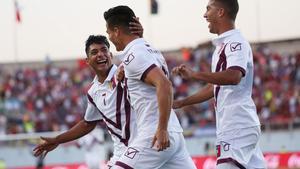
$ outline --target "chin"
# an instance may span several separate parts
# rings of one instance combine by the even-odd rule
[[[217,31],[216,31],[212,29],[210,29],[209,32],[213,34],[217,34]]]

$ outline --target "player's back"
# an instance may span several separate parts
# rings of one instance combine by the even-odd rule
[[[130,100],[134,110],[137,114],[138,137],[142,135],[153,136],[157,128],[159,116],[159,112],[156,92],[156,88],[144,82],[144,80],[151,69],[158,67],[162,69],[166,76],[168,76],[168,68],[165,60],[161,53],[157,50],[153,48],[146,42],[142,39],[137,39],[128,44],[124,51],[123,60],[125,71],[125,83],[128,88]],[[168,128],[169,131],[182,132],[182,129],[176,116],[172,108],[171,111]]]

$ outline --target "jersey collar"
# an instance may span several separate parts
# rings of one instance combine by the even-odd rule
[[[223,43],[226,38],[232,35],[241,32],[237,29],[232,29],[230,30],[225,32],[220,35],[212,40],[212,43],[216,46],[217,46]]]
[[[111,69],[110,69],[109,73],[107,77],[104,81],[104,83],[108,81],[112,81],[111,80],[115,73],[117,69],[117,66],[113,64]],[[101,84],[98,80],[97,74],[93,80],[93,83],[96,83]]]
[[[123,51],[125,52],[123,53],[127,53],[131,47],[135,45],[135,44],[139,44],[140,43],[145,42],[144,38],[138,38],[136,39],[135,39],[126,45],[126,46]]]

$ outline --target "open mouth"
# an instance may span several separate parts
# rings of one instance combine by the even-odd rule
[[[102,59],[104,60],[97,60],[96,64],[97,63],[99,65],[106,64],[107,63],[107,59]]]

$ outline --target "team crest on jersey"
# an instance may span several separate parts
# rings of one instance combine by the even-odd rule
[[[237,42],[233,42],[230,44],[230,48],[231,52],[237,51],[242,49],[241,45],[242,47],[241,43]]]
[[[135,156],[139,151],[131,147],[129,147],[125,153],[125,156],[131,159],[133,159]]]
[[[135,58],[133,54],[131,54],[133,53],[129,54],[125,60],[123,61],[125,65],[126,64],[127,65]]]

